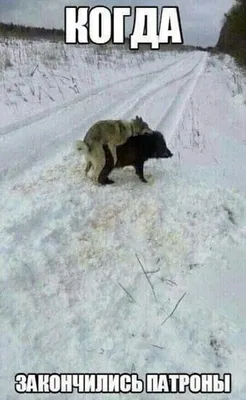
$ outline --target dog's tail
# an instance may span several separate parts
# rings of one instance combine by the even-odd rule
[[[82,140],[78,140],[75,142],[75,146],[77,150],[82,152],[86,155],[90,153],[90,150],[88,145]]]

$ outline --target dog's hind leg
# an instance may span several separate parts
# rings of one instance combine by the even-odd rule
[[[144,165],[144,164],[145,163],[141,162],[139,163],[138,163],[134,165],[136,173],[139,177],[142,182],[147,183],[147,181],[144,177],[143,169]]]
[[[90,161],[88,161],[85,168],[85,175],[87,176],[92,166],[92,162]]]
[[[101,144],[100,145],[99,143],[95,145],[93,151],[91,151],[90,160],[92,162],[93,170],[93,179],[97,184],[99,176],[99,175],[103,168],[105,164],[105,153]]]
[[[111,154],[110,154],[113,160],[112,159],[113,163],[113,166],[115,166],[117,162],[117,155],[116,146],[111,144],[108,144],[108,148]],[[106,157],[108,157],[108,153],[107,152]],[[105,146],[104,147],[105,149]]]

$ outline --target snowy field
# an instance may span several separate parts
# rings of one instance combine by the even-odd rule
[[[246,80],[229,57],[215,57],[203,52],[163,52],[129,53],[112,48],[108,52],[54,44],[11,41],[0,45],[0,99],[1,107],[0,130],[0,187],[1,347],[1,399],[53,399],[54,395],[17,395],[14,390],[14,375],[18,373],[38,373],[137,372],[142,379],[148,373],[232,373],[232,394],[169,394],[108,395],[58,394],[57,399],[160,399],[187,400],[191,399],[246,400],[246,162]],[[148,184],[141,183],[131,168],[112,172],[116,184],[105,187],[95,186],[84,175],[84,160],[73,148],[74,139],[82,138],[92,123],[99,119],[114,118],[130,119],[137,114],[146,119],[150,127],[162,131],[174,156],[171,160],[148,161],[145,167]]]

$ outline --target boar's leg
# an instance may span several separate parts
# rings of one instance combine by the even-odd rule
[[[103,185],[110,184],[114,183],[114,181],[109,179],[108,176],[113,169],[114,167],[114,162],[113,157],[108,147],[109,146],[104,145],[103,148],[105,153],[105,157],[106,161],[104,166],[100,173],[98,178],[98,182]]]
[[[109,173],[111,172],[113,168],[108,168],[110,167],[106,164],[100,173],[98,178],[98,182],[103,185],[110,184],[114,183],[114,181],[108,178]]]
[[[134,165],[136,173],[139,177],[142,182],[147,183],[147,181],[144,177],[143,172],[144,163],[142,162],[138,162],[138,163]]]

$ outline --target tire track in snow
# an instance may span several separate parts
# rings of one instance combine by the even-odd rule
[[[175,62],[168,65],[168,68],[166,67],[162,69],[158,72],[158,77],[155,73],[154,79],[151,79],[148,83],[143,89],[143,93],[139,92],[139,89],[143,87],[143,82],[140,82],[137,86],[133,88],[125,95],[121,97],[116,99],[113,103],[108,104],[100,109],[97,113],[93,114],[83,121],[84,122],[75,128],[80,130],[84,126],[92,122],[97,119],[108,118],[107,114],[110,109],[111,118],[123,118],[128,119],[132,118],[135,109],[145,100],[153,96],[165,86],[168,86],[171,82],[163,83],[160,88],[160,81],[159,74],[163,74],[163,72],[175,67],[183,64],[185,59],[190,57],[190,56],[181,59]],[[174,79],[177,81],[182,80],[184,76],[182,75],[181,77]],[[149,75],[153,75],[152,71]],[[133,93],[132,99],[130,98]],[[155,81],[157,82],[155,85]]]
[[[142,81],[132,88],[123,96],[119,97],[114,101],[99,109],[96,113],[92,114],[87,118],[83,120],[83,123],[76,126],[74,130],[81,130],[82,126],[88,125],[97,119],[107,118],[108,111],[110,111],[111,117],[120,118],[131,118],[133,115],[133,110],[147,98],[155,94],[160,88],[160,81],[159,74],[163,74],[163,71],[167,71],[171,68],[183,63],[185,59],[190,57],[185,57],[181,59],[172,63],[158,71],[158,76],[156,76],[156,72],[153,72],[142,75],[145,76],[154,75],[154,78],[148,81],[147,85],[144,87],[142,95],[140,94],[139,89],[143,88],[143,83]],[[157,81],[157,84],[153,87],[154,82]],[[128,110],[124,112],[120,110]],[[130,77],[127,81],[132,79]],[[180,79],[183,79],[182,75]]]
[[[129,118],[132,114],[133,108],[133,106],[135,110],[144,100],[149,99],[154,96],[156,96],[157,93],[161,92],[166,88],[174,83],[181,81],[185,78],[188,77],[194,73],[194,72],[201,63],[201,60],[199,60],[192,69],[185,73],[175,78],[160,85],[160,81],[158,81],[158,85],[156,87],[152,87],[151,91],[147,91],[145,95],[141,96],[138,100],[136,100],[132,106],[127,112],[123,113],[124,118]],[[186,83],[180,87],[182,88],[187,82],[191,80],[189,79],[184,82]]]
[[[108,90],[122,83],[126,83],[132,80],[141,78],[152,75],[161,74],[166,71],[172,67],[176,64],[181,62],[190,56],[185,56],[178,60],[176,60],[171,63],[166,65],[160,69],[153,71],[145,73],[137,74],[137,75],[121,79],[112,83],[109,83],[100,87],[98,87],[73,99],[68,102],[59,105],[50,109],[45,110],[37,114],[28,117],[24,119],[10,124],[0,129],[0,137],[19,129],[33,124],[54,114],[58,113],[87,100],[89,98],[93,96],[99,95]]]
[[[192,95],[194,91],[198,81],[201,75],[204,70],[205,64],[209,53],[206,53],[199,62],[187,76],[189,76],[196,70],[195,75],[188,78],[185,82],[179,89],[177,94],[169,106],[164,116],[160,120],[156,128],[158,130],[165,130],[169,132],[168,138],[169,142],[174,134],[177,127],[181,119],[188,102]]]

